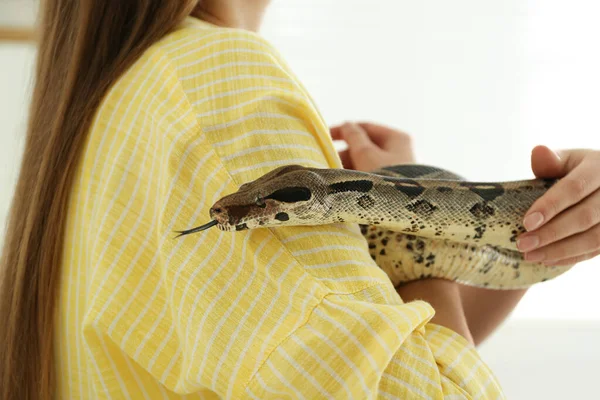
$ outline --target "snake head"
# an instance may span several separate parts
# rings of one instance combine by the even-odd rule
[[[210,216],[216,222],[219,229],[227,231],[250,229],[260,227],[269,227],[281,225],[316,225],[315,221],[320,221],[324,224],[329,222],[326,217],[330,207],[319,194],[325,190],[326,185],[321,175],[317,174],[318,170],[297,165],[289,165],[278,168],[251,182],[243,184],[237,192],[226,196],[217,201],[210,209]]]

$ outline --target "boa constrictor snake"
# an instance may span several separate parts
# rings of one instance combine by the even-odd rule
[[[567,271],[572,265],[550,267],[525,261],[516,246],[516,236],[526,231],[521,222],[528,208],[556,182],[550,179],[535,179],[505,182],[469,182],[457,175],[439,168],[423,165],[401,165],[386,167],[370,173],[341,169],[319,169],[293,165],[287,165],[273,170],[253,181],[240,186],[239,190],[218,200],[210,210],[211,222],[195,228],[179,232],[181,236],[207,229],[216,225],[220,230],[231,231],[280,226],[319,225],[334,223],[358,223],[367,241],[371,257],[387,274],[395,286],[414,280],[432,277],[452,280],[466,285],[496,289],[510,289],[523,288],[551,279]]]

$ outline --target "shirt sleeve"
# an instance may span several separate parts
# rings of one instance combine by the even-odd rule
[[[440,398],[450,394],[460,398],[486,398],[487,393],[499,393],[497,384],[472,347],[451,331],[428,324],[434,312],[429,304],[419,301],[403,304],[385,274],[376,266],[357,227],[340,224],[228,232],[213,229],[175,239],[174,232],[207,222],[209,208],[216,200],[278,166],[292,163],[325,168],[341,167],[316,106],[273,48],[256,34],[233,30],[193,36],[184,30],[175,34],[155,62],[162,70],[165,87],[148,107],[151,128],[141,139],[147,157],[141,164],[128,166],[143,176],[143,187],[156,188],[154,212],[140,218],[139,210],[131,209],[125,212],[127,244],[118,234],[106,246],[113,251],[124,251],[119,266],[100,266],[93,278],[84,329],[91,356],[100,370],[131,361],[142,377],[158,380],[169,391],[180,394],[216,394],[223,398],[289,399],[340,398]]]

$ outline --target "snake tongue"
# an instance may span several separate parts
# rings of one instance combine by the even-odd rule
[[[214,226],[218,225],[218,221],[214,220],[211,221],[205,224],[188,230],[180,231],[174,231],[180,234],[175,237],[175,238],[205,230]]]

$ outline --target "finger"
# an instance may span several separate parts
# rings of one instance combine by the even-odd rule
[[[524,252],[533,250],[547,245],[575,234],[586,231],[596,225],[600,223],[600,190],[597,190],[595,193],[589,196],[582,202],[568,209],[534,232],[529,232],[519,236],[517,240],[517,246],[520,251]]]
[[[382,147],[384,146],[384,144],[391,140],[401,140],[409,142],[411,139],[410,135],[402,131],[385,126],[380,125],[367,122],[360,122],[356,124],[364,129],[373,141],[378,145]]]
[[[600,250],[600,225],[596,225],[592,229],[569,237],[549,245],[524,254],[525,260],[535,262],[542,262],[559,260],[581,256],[581,255]]]
[[[574,265],[581,262],[589,260],[599,255],[600,255],[600,251],[596,251],[594,252],[588,253],[575,257],[559,260],[546,262],[545,265],[550,266],[563,266]]]
[[[391,135],[389,134],[394,134],[401,131],[387,126],[372,123],[368,122],[358,122],[357,125],[369,132],[373,135],[377,137],[383,137]]]
[[[583,161],[583,159],[590,155],[590,149],[569,149],[567,150],[558,150],[557,153],[560,158],[563,162],[565,166],[566,171],[572,170],[579,164]],[[593,152],[597,155],[599,153]]]
[[[531,157],[531,164],[533,172],[537,178],[553,178],[565,176],[565,166],[558,154],[554,152],[545,146],[537,146],[532,150]]]
[[[343,140],[347,142],[349,150],[352,154],[356,154],[365,151],[370,152],[378,148],[370,139],[366,131],[358,125],[353,123],[345,123],[341,128],[341,132]]]
[[[600,174],[597,173],[597,166],[592,164],[591,159],[583,159],[577,166],[548,190],[545,194],[535,201],[528,211],[524,219],[524,226],[529,231],[535,230],[545,223],[549,221],[561,212],[584,199],[600,187]]]
[[[342,140],[341,125],[337,126],[334,126],[330,128],[330,134],[332,138],[332,140]]]
[[[577,149],[559,150],[555,153],[547,147],[539,145],[532,150],[531,157],[532,170],[537,177],[546,178],[561,178],[583,161],[584,158],[590,154],[590,151],[585,149]]]
[[[347,169],[354,169],[354,168],[350,155],[348,148],[344,150],[339,152],[338,153],[341,161],[344,168]]]

